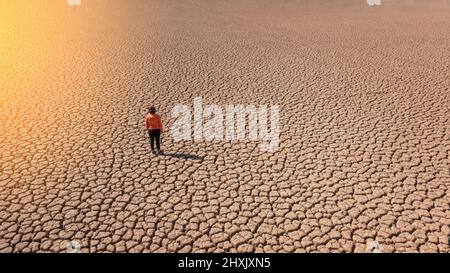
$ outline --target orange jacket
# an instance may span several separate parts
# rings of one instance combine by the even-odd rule
[[[147,130],[154,129],[159,129],[162,131],[163,128],[160,116],[157,114],[148,114],[146,117],[146,128]]]

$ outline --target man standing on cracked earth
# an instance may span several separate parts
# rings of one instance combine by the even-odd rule
[[[150,106],[152,107],[149,107],[149,112],[146,117],[146,128],[148,132],[150,140],[151,149],[153,154],[163,154],[163,152],[160,148],[160,137],[163,130],[162,122],[161,119],[160,115],[156,114],[156,110],[154,106]],[[155,148],[155,141],[156,143],[156,151]]]

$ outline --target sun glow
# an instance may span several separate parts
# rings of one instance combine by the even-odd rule
[[[46,20],[49,18],[50,12],[41,5],[39,5],[39,1],[10,1],[2,0],[0,6],[0,90],[0,97],[4,103],[20,98],[24,93],[28,93],[30,85],[34,78],[39,75],[39,65],[44,59],[43,52],[48,44],[50,36],[45,29]]]

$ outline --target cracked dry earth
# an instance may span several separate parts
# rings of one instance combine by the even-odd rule
[[[381,252],[449,252],[450,82],[450,4],[446,1],[383,1],[383,5],[370,7],[363,1],[82,1],[80,7],[70,7],[63,1],[18,1],[1,1],[0,38],[0,252],[65,252],[69,241],[80,242],[82,252],[366,252],[368,244],[379,244]],[[202,96],[204,104],[280,104],[281,146],[275,153],[261,152],[258,142],[175,142],[168,132],[162,137],[167,156],[152,157],[143,127],[147,106],[157,105],[167,129],[176,121],[169,113],[176,103],[191,105],[194,96]]]

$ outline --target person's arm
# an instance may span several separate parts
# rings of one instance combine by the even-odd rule
[[[146,119],[146,130],[150,129],[149,128],[149,120],[147,116],[146,115],[145,121]]]

